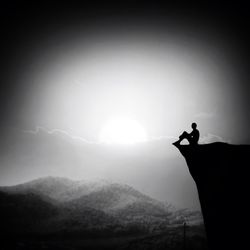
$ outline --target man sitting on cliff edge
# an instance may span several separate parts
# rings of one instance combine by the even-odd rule
[[[200,134],[198,128],[197,130],[197,125],[196,123],[192,123],[191,128],[192,126],[192,130],[193,129],[191,133],[187,133],[185,130],[179,137],[179,138],[180,139],[172,144],[176,146],[180,145],[180,144],[183,139],[187,139],[189,143],[191,146],[198,145],[199,138]]]

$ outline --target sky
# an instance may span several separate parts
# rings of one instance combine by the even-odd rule
[[[95,1],[85,4],[62,1],[49,4],[43,1],[32,4],[25,1],[13,1],[4,4],[0,14],[3,37],[0,44],[1,55],[1,80],[0,103],[1,121],[0,185],[11,185],[47,175],[63,176],[75,179],[102,178],[127,183],[156,198],[168,201],[180,207],[199,207],[196,189],[183,159],[171,144],[183,130],[191,131],[190,124],[195,121],[201,134],[201,143],[221,141],[237,144],[250,144],[249,119],[248,53],[248,20],[244,5],[230,6],[209,5],[199,6],[169,5],[158,2],[120,1]],[[146,142],[130,145],[106,145],[100,142],[106,122],[121,116],[136,121],[146,133]]]

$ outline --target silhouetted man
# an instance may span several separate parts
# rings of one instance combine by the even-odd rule
[[[197,130],[197,125],[196,123],[192,123],[192,126],[191,124],[192,129],[193,129],[191,133],[187,133],[185,130],[179,137],[179,140],[173,143],[175,146],[180,144],[183,139],[187,139],[190,145],[198,145],[199,136],[200,136],[198,128]]]

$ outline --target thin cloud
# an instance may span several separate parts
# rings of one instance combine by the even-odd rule
[[[64,130],[58,129],[48,129],[44,127],[40,126],[35,126],[37,127],[33,130],[22,130],[23,133],[27,133],[36,135],[40,133],[45,133],[49,135],[59,135],[64,136],[70,139],[84,143],[92,144],[96,144],[100,145],[105,144],[105,143],[97,141],[90,141],[82,137],[73,135],[68,132]],[[178,138],[175,136],[164,135],[162,136],[149,136],[147,141],[146,142],[156,141],[165,140],[175,140]]]
[[[220,136],[208,133],[208,134],[200,138],[200,143],[206,143],[221,142],[229,143],[232,142],[228,139],[225,139]]]
[[[22,132],[37,135],[35,134],[39,134],[41,132],[51,135],[59,135],[64,136],[72,140],[77,141],[82,143],[95,144],[99,144],[98,142],[90,141],[84,138],[79,136],[75,136],[71,134],[64,130],[58,129],[52,129],[50,130],[41,126],[37,126],[34,130],[22,130]]]

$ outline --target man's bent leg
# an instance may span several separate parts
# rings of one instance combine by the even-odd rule
[[[179,140],[173,143],[174,146],[175,144],[175,146],[179,144],[180,144],[183,139],[188,139],[186,138],[190,135],[185,131],[179,136]]]
[[[179,140],[182,141],[183,139],[187,139],[189,135],[185,130],[179,137]]]

